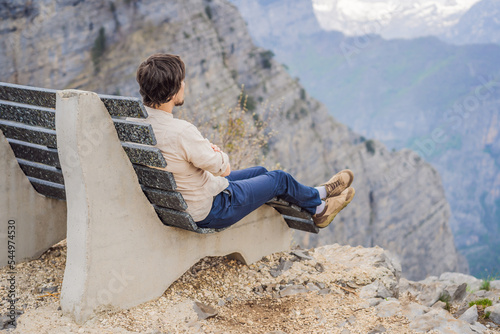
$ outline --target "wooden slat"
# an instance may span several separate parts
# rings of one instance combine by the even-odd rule
[[[170,172],[160,169],[153,168],[139,165],[133,165],[135,171],[138,177],[139,183],[144,186],[165,190],[176,190],[176,184],[173,176]]]
[[[143,185],[142,189],[149,201],[153,204],[159,206],[176,210],[186,210],[188,206],[187,205],[182,196],[179,192],[159,190],[157,189],[145,187]]]
[[[43,180],[64,185],[64,180],[62,170],[51,166],[46,165],[25,160],[21,159],[17,159],[20,166],[23,171],[27,176],[32,177]]]
[[[141,100],[137,98],[117,96],[99,94],[99,96],[110,114],[110,115],[115,116],[124,117],[145,118],[149,117],[148,116],[147,112]]]
[[[311,214],[305,211],[299,207],[281,199],[273,198],[272,200],[267,202],[266,204],[270,205],[283,215],[286,215],[304,219],[311,219]]]
[[[185,212],[177,211],[153,205],[154,208],[163,224],[170,226],[174,226],[183,229],[196,232],[198,227],[189,214]]]
[[[226,229],[220,229],[202,228],[198,227],[189,214],[185,212],[182,212],[160,207],[153,205],[154,208],[163,224],[169,226],[177,227],[186,230],[202,234],[207,234],[212,233],[219,232]]]
[[[42,145],[55,148],[57,146],[56,131],[54,130],[38,127],[33,126],[11,121],[0,120],[0,128],[6,137],[35,144]]]
[[[56,90],[27,86],[6,83],[0,82],[0,99],[20,103],[27,104],[49,108],[55,108],[56,102]]]
[[[48,148],[44,146],[29,143],[12,139],[7,139],[16,157],[17,158],[40,163],[51,166],[61,168],[60,164],[58,154],[56,149]]]
[[[282,216],[290,228],[316,234],[319,232],[319,228],[315,225],[311,218],[310,220],[285,215],[282,215]]]
[[[57,90],[6,83],[0,82],[0,99],[3,100],[27,104],[49,108],[55,108],[56,102],[56,94]],[[147,112],[141,100],[137,98],[106,95],[101,94],[99,96],[112,116],[132,117],[141,118],[147,118]]]
[[[130,160],[134,164],[138,164],[148,166],[159,167],[164,168],[167,164],[163,156],[158,148],[144,145],[128,143],[123,142],[122,145]]]
[[[49,148],[39,145],[8,138],[8,140],[17,158],[40,163],[60,168],[59,158],[56,149]],[[122,144],[130,160],[134,164],[150,165],[156,167],[165,167],[166,163],[158,148],[135,144],[123,143]]]
[[[61,200],[66,200],[65,190],[64,186],[60,184],[50,182],[38,179],[32,177],[28,177],[28,178],[36,191],[45,196]]]
[[[6,101],[0,100],[0,119],[22,123],[28,125],[37,126],[55,130],[55,110],[43,107],[32,106],[30,105]]]
[[[156,139],[151,125],[144,123],[137,123],[132,121],[116,119],[113,119],[114,125],[117,132],[120,140],[126,142],[131,142],[148,145],[156,145]]]
[[[0,99],[14,102],[55,109],[56,103],[56,94],[57,90],[6,83],[0,81]],[[147,118],[147,112],[141,100],[137,98],[107,95],[99,94],[99,96],[112,116]]]

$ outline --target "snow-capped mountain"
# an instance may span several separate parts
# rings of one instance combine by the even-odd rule
[[[500,44],[500,0],[482,0],[476,4],[462,16],[460,20],[455,26],[440,37],[446,41],[456,44],[466,44],[489,43],[493,43]]]
[[[312,0],[315,14],[318,21],[323,29],[339,31],[349,36],[356,36],[368,34],[377,34],[387,39],[396,38],[413,38],[422,36],[433,35],[437,36],[445,34],[460,21],[462,17],[478,0],[418,0],[412,1],[390,0]]]

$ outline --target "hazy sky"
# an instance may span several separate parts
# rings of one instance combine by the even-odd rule
[[[374,22],[381,28],[380,34],[386,37],[414,37],[431,33],[439,34],[446,28],[455,24],[466,11],[480,0],[419,0],[409,1],[387,0],[312,0],[315,13],[321,26],[326,30],[334,30],[341,31],[348,35],[356,35],[373,29]]]

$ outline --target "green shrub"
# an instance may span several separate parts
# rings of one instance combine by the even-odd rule
[[[367,140],[366,142],[365,140],[365,145],[366,149],[370,154],[374,155],[375,153],[375,142],[372,140]]]
[[[210,6],[206,6],[205,8],[205,12],[207,16],[211,21],[212,18],[212,11]]]
[[[480,290],[484,290],[489,291],[490,289],[490,281],[488,280],[483,280],[481,286],[480,285]]]
[[[266,50],[268,51],[261,52],[260,54],[262,66],[267,69],[270,69],[272,66],[271,59],[276,55],[270,50]]]
[[[98,35],[95,40],[93,47],[91,51],[91,55],[94,66],[95,73],[99,72],[100,68],[100,62],[106,48],[106,42],[105,27],[100,27]]]
[[[302,100],[306,100],[306,92],[304,88],[301,88],[300,93],[300,99]]]
[[[235,69],[231,70],[231,77],[234,79],[232,80],[236,80],[238,75],[238,74],[237,70],[233,70]]]
[[[241,109],[249,111],[253,111],[256,109],[257,105],[257,104],[255,100],[252,96],[246,95],[242,98],[239,98],[239,102],[240,106]]]
[[[474,305],[482,306],[484,307],[488,306],[492,306],[492,301],[490,299],[484,298],[486,299],[480,299],[473,301],[469,302],[469,307],[473,306]]]
[[[248,105],[248,101],[251,100],[242,90],[238,100],[234,107],[223,111],[222,113],[215,111],[211,113],[201,112],[198,110],[191,111],[190,115],[186,114],[179,114],[180,117],[196,125],[200,131],[205,136],[213,143],[217,145],[230,156],[231,162],[231,166],[234,170],[257,165],[262,165],[269,169],[280,168],[276,165],[272,166],[266,164],[266,154],[270,153],[269,140],[274,136],[274,132],[268,126],[269,122],[273,120],[274,116],[278,114],[277,109],[263,107],[260,115],[256,113],[249,112]]]
[[[447,310],[449,313],[451,309],[450,296],[449,294],[441,294],[440,298],[439,296],[439,301],[444,302],[446,304],[444,308],[446,310]]]

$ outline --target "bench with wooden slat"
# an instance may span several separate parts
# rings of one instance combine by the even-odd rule
[[[123,117],[142,118],[147,118],[148,116],[147,112],[141,100],[137,98],[117,96],[98,94],[111,116]]]
[[[10,121],[24,124],[30,126],[42,127],[48,129],[55,130],[55,110],[43,107],[32,106],[30,105],[0,100],[0,120]],[[156,143],[151,125],[113,118],[115,128],[121,141],[126,141],[149,145],[155,145]]]
[[[65,200],[66,198],[65,190],[64,185],[30,177],[28,178],[33,186],[37,191],[45,196],[61,200]]]
[[[6,83],[1,82],[0,85],[0,100],[3,100],[43,107],[55,109],[56,103],[56,96],[57,90]],[[108,110],[111,116],[142,118],[147,118],[147,112],[141,100],[136,98],[98,94]]]
[[[10,84],[0,82],[0,128],[8,140],[21,168],[37,191],[45,196],[65,200],[64,181],[57,151],[57,144],[55,126],[55,112],[56,90]],[[199,228],[186,211],[187,206],[181,194],[176,191],[176,184],[172,174],[164,169],[167,164],[160,150],[155,147],[156,139],[151,125],[143,122],[135,122],[129,118],[147,118],[147,112],[141,100],[134,98],[106,95],[98,95],[112,117],[114,125],[123,148],[132,163],[143,192],[153,206],[163,224],[201,233],[211,233],[221,231],[217,229]],[[282,214],[289,227],[314,233],[318,233],[318,228],[313,223],[310,214],[280,199],[274,199],[268,203]],[[125,120],[116,117],[129,117]]]
[[[122,146],[127,154],[130,160],[134,164],[138,164],[148,166],[165,168],[167,164],[165,160],[159,149],[155,147],[125,142],[122,142]]]
[[[290,228],[296,229],[317,234],[319,232],[319,228],[313,222],[311,214],[299,207],[279,198],[274,198],[266,203],[266,204],[271,206],[277,210],[283,217],[287,223]]]
[[[177,211],[153,205],[154,208],[160,219],[165,225],[178,227],[179,228],[199,233],[205,234],[218,232],[223,230],[227,228],[220,229],[202,228],[197,226],[190,215],[186,212]],[[168,221],[168,224],[164,223]]]
[[[146,196],[152,204],[163,207],[182,211],[187,209],[187,205],[184,200],[182,196],[179,192],[161,190],[142,186],[142,189]]]
[[[33,126],[11,121],[0,120],[0,128],[6,137],[26,142],[45,146],[53,148],[57,148],[57,143],[56,134],[55,130],[48,129],[40,127]]]
[[[28,125],[43,127],[49,129],[55,130],[55,110],[43,107],[35,106],[13,102],[0,100],[0,119],[22,123]]]
[[[56,103],[56,90],[33,87],[14,84],[4,83],[0,83],[0,99],[14,102],[49,108],[55,109]]]
[[[164,190],[175,190],[177,186],[176,185],[173,175],[169,172],[161,169],[153,168],[148,167],[139,165],[133,165],[138,178],[140,184],[148,187],[153,188]]]
[[[129,121],[127,120],[113,119],[114,125],[119,137],[120,141],[130,142],[153,146],[156,145],[156,139],[153,132],[152,126],[149,124],[145,124]]]
[[[290,228],[307,232],[316,234],[319,233],[319,229],[314,223],[311,219],[307,219],[299,218],[282,214],[282,216],[287,224]]]
[[[7,138],[10,145],[16,157],[17,158],[35,162],[59,168],[60,168],[60,164],[57,149],[35,144],[32,144],[25,142],[13,139]]]
[[[27,176],[39,179],[42,179],[47,181],[64,185],[64,180],[63,175],[61,169],[43,164],[33,162],[21,159],[17,159],[20,166],[23,171]]]

